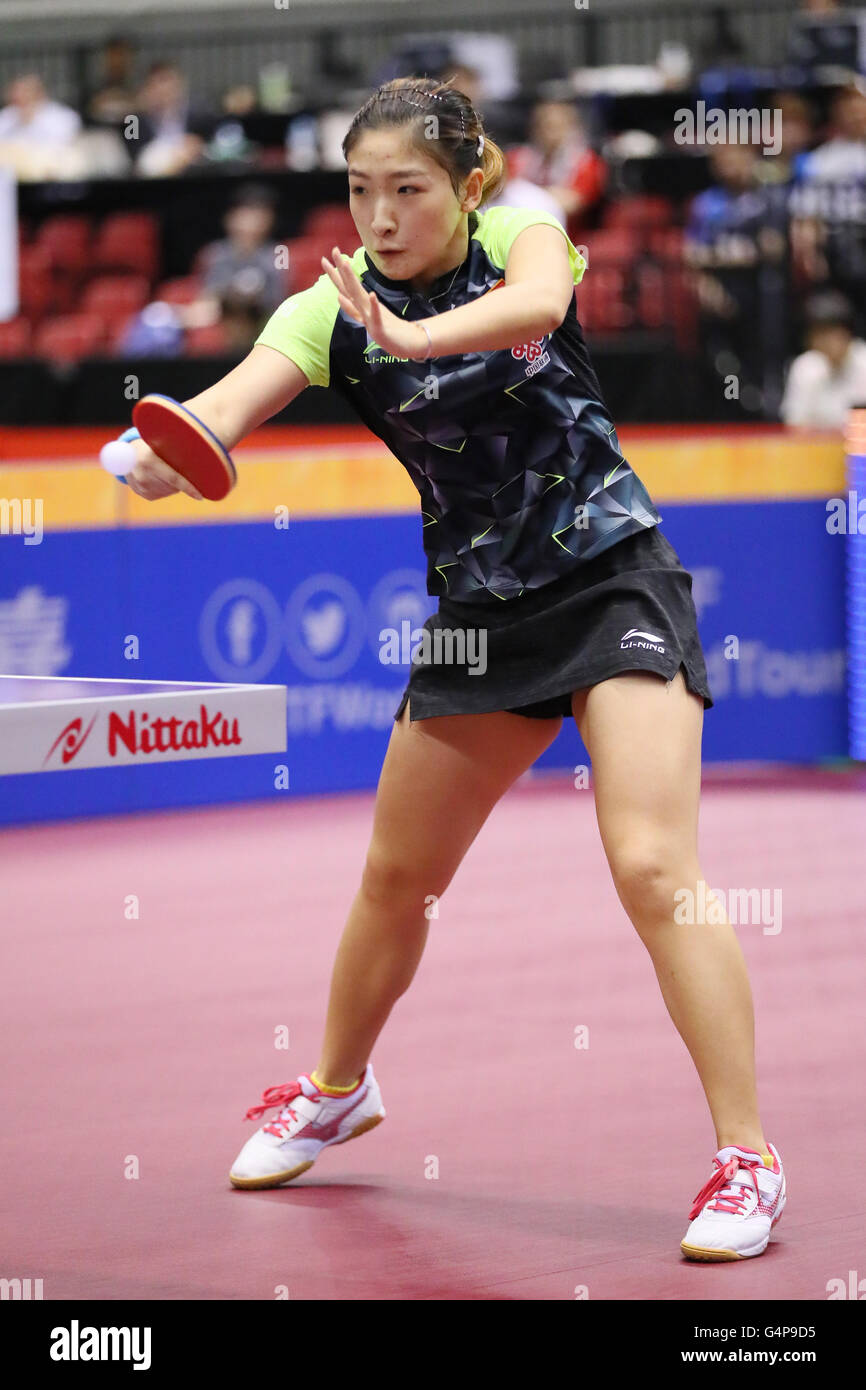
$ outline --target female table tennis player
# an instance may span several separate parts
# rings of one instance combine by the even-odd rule
[[[421,496],[429,593],[440,601],[425,627],[486,632],[487,670],[478,677],[461,665],[416,660],[397,712],[378,787],[372,832],[363,875],[337,952],[322,1050],[314,1071],[266,1091],[246,1118],[279,1112],[245,1143],[229,1175],[236,1188],[280,1186],[309,1168],[323,1148],[363,1134],[386,1115],[369,1056],[396,1000],[409,988],[426,943],[430,894],[442,895],[495,803],[553,742],[565,717],[574,717],[591,758],[598,825],[618,896],[651,957],[665,1004],[695,1063],[709,1106],[717,1143],[712,1175],[692,1202],[682,1251],[689,1258],[719,1260],[760,1255],[786,1200],[779,1152],[766,1141],[757,1108],[751,990],[737,937],[720,909],[706,925],[677,923],[674,893],[704,878],[696,855],[703,709],[712,707],[688,573],[659,528],[660,517],[643,485],[622,455],[577,321],[574,291],[586,264],[559,224],[546,213],[482,205],[502,185],[503,159],[465,95],[430,78],[385,83],[356,113],[344,141],[351,211],[363,245],[349,259],[334,247],[319,280],[278,307],[244,362],[187,405],[229,448],[313,383],[336,388],[407,468]],[[139,440],[131,487],[151,500],[177,490],[183,482]]]

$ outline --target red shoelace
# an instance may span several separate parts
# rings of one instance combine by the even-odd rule
[[[288,1109],[288,1113],[293,1119],[297,1119],[296,1112],[290,1107],[290,1102],[304,1094],[300,1082],[295,1082],[269,1088],[262,1093],[262,1103],[251,1108],[246,1112],[245,1119],[256,1119],[261,1117],[267,1109],[276,1106],[280,1106]],[[263,1128],[279,1137],[283,1137],[279,1121],[274,1121]],[[318,1103],[322,1097],[316,1096],[306,1098]]]
[[[734,1155],[723,1166],[716,1158],[713,1162],[718,1165],[715,1172],[698,1194],[689,1213],[690,1220],[699,1215],[703,1207],[714,1194],[719,1194],[710,1204],[710,1209],[727,1211],[737,1214],[743,1214],[746,1198],[746,1193],[738,1182],[736,1189],[733,1185],[727,1190],[740,1169],[745,1169],[753,1183],[759,1202],[761,1196],[754,1170],[763,1166],[760,1160],[753,1161]]]

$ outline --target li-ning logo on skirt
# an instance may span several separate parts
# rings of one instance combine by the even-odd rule
[[[664,639],[660,636],[632,628],[622,635],[620,646],[622,650],[634,647],[657,651],[663,654],[665,649],[663,643]]]

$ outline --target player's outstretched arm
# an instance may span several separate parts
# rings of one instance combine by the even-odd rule
[[[282,353],[262,345],[256,345],[240,363],[216,383],[196,396],[183,402],[216,436],[229,452],[249,433],[291,403],[309,383],[307,377],[293,361]]]
[[[256,345],[245,359],[216,383],[198,395],[183,402],[216,436],[229,451],[252,430],[288,405],[309,383],[307,377],[291,359],[271,348]],[[133,444],[137,457],[136,467],[125,477],[130,489],[146,500],[153,501],[181,492],[197,500],[202,500],[200,493],[153,452],[143,440],[137,439]]]

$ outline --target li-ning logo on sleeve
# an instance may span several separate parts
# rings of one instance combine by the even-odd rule
[[[516,345],[510,350],[513,358],[526,360],[525,376],[530,377],[549,363],[550,359],[549,353],[544,350],[544,337],[537,340],[532,340],[528,343]]]
[[[634,647],[657,651],[663,654],[665,650],[662,637],[632,628],[621,636],[621,649],[628,649]]]

